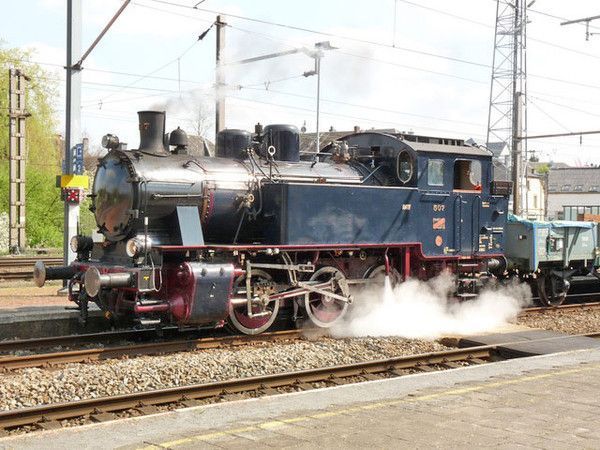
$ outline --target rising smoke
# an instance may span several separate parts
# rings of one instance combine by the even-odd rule
[[[530,303],[531,293],[528,285],[516,283],[485,289],[477,299],[460,302],[453,300],[450,295],[454,288],[454,280],[450,274],[444,273],[427,282],[412,279],[393,287],[387,277],[382,285],[362,289],[354,294],[354,302],[345,317],[331,329],[331,334],[336,337],[381,336],[399,336],[409,338],[434,339],[446,335],[465,335],[486,332],[514,320],[521,309]]]

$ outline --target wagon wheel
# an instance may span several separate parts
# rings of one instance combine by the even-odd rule
[[[560,305],[565,301],[570,285],[569,281],[565,279],[552,274],[550,275],[542,274],[537,279],[537,287],[538,295],[543,306],[556,306]]]
[[[230,305],[229,312],[229,325],[234,329],[244,334],[253,335],[261,333],[268,329],[274,322],[277,316],[279,309],[279,301],[275,300],[270,302],[264,306],[258,305],[253,305],[252,310],[253,314],[268,312],[269,314],[252,317],[248,315],[246,304],[237,306]],[[233,290],[233,297],[246,297],[246,275],[241,275],[234,281]],[[271,275],[264,271],[255,269],[252,272],[251,282],[253,287],[258,284],[272,281]]]
[[[330,327],[344,315],[348,307],[348,302],[343,301],[326,295],[313,292],[311,292],[305,296],[304,305],[308,316],[313,324],[319,327],[326,328]],[[325,266],[318,270],[311,276],[310,281],[325,282],[330,281],[333,277],[343,282],[346,278],[344,274],[337,268],[330,266]],[[334,291],[335,294],[344,295],[339,285]]]

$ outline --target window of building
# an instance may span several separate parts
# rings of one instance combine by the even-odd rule
[[[536,209],[538,208],[538,196],[534,194],[533,197],[533,208]]]
[[[481,182],[482,178],[480,161],[470,160],[456,160],[454,167],[454,189],[461,190],[481,190]]]
[[[431,158],[428,162],[428,185],[433,186],[443,186],[444,182],[444,162],[441,160],[431,160]]]
[[[575,185],[574,189],[572,190],[575,192],[582,192],[583,190],[583,185]]]
[[[591,187],[590,185],[589,192],[597,192],[599,191],[599,187],[596,185],[592,185]]]
[[[555,185],[549,185],[548,190],[551,191],[557,191],[558,189],[559,188]]]
[[[571,185],[566,184],[568,185],[564,185],[561,187],[561,191],[563,192],[567,192],[571,190]]]

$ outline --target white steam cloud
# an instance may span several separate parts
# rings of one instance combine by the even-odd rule
[[[449,296],[454,289],[454,281],[451,274],[444,273],[427,282],[411,279],[393,288],[387,277],[381,285],[365,288],[354,293],[354,301],[345,317],[332,327],[331,334],[336,337],[380,336],[399,336],[409,338],[432,339],[447,335],[465,335],[486,332],[514,320],[521,309],[531,302],[531,292],[526,284],[512,283],[507,286],[497,286],[484,289],[477,299],[459,302]]]

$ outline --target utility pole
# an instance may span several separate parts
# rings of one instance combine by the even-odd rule
[[[81,67],[79,62],[82,56],[81,51],[82,19],[81,8],[82,4],[81,0],[67,0],[67,39],[66,78],[66,102],[65,131],[64,142],[65,140],[63,175],[73,175],[73,146],[81,140]],[[70,248],[71,238],[77,234],[80,204],[64,201],[64,239],[63,244],[64,264],[68,265],[74,261],[76,255]]]
[[[521,144],[521,137],[525,134],[527,126],[527,112],[526,33],[526,0],[516,0],[512,3],[501,0],[497,0],[494,51],[490,90],[490,97],[488,117],[488,127],[486,143],[489,147],[496,145],[502,147],[506,147],[510,158],[507,162],[511,169],[511,179],[513,183],[513,212],[516,214],[522,210],[520,190],[522,182],[521,162],[514,159],[526,157],[526,144]]]
[[[216,69],[215,78],[216,92],[215,115],[215,133],[217,134],[225,128],[225,105],[224,88],[225,84],[222,61],[222,54],[225,44],[225,31],[226,23],[221,15],[218,15],[215,23],[216,25]],[[217,142],[216,135],[215,136],[215,143]]]
[[[320,111],[320,90],[321,72],[320,70],[322,53],[323,52],[317,51],[315,58],[315,69],[317,77],[317,84],[316,107],[316,152],[319,153],[320,151],[320,133],[319,129]]]
[[[81,45],[82,27],[81,0],[67,0],[67,45],[66,70],[65,147],[63,169],[63,174],[60,180],[64,200],[64,237],[63,248],[65,265],[69,265],[75,258],[75,253],[71,250],[70,241],[78,232],[79,210],[79,203],[82,198],[83,189],[88,187],[88,177],[83,174],[83,158],[85,145],[81,143],[81,78],[82,64],[129,4],[131,0],[125,0],[87,50],[83,54]]]
[[[513,184],[513,213],[519,216],[522,212],[522,200],[526,195],[526,191],[523,196],[524,185],[522,174],[522,128],[523,94],[515,91],[514,98],[513,126],[514,133],[513,133],[511,146],[512,150],[511,180]]]
[[[323,50],[333,50],[337,48],[332,46],[331,46],[329,41],[325,41],[323,42],[319,42],[315,44],[315,50],[311,55],[315,60],[315,71],[317,78],[316,108],[316,152],[319,153],[320,151],[320,130],[319,126],[320,120],[320,96],[321,74],[321,60],[324,55]],[[307,76],[306,72],[304,75]]]
[[[26,192],[25,188],[27,151],[26,146],[26,119],[29,115],[26,111],[26,91],[29,78],[23,74],[20,70],[11,68],[9,72],[9,192],[9,252],[19,254],[26,246],[25,223]]]

